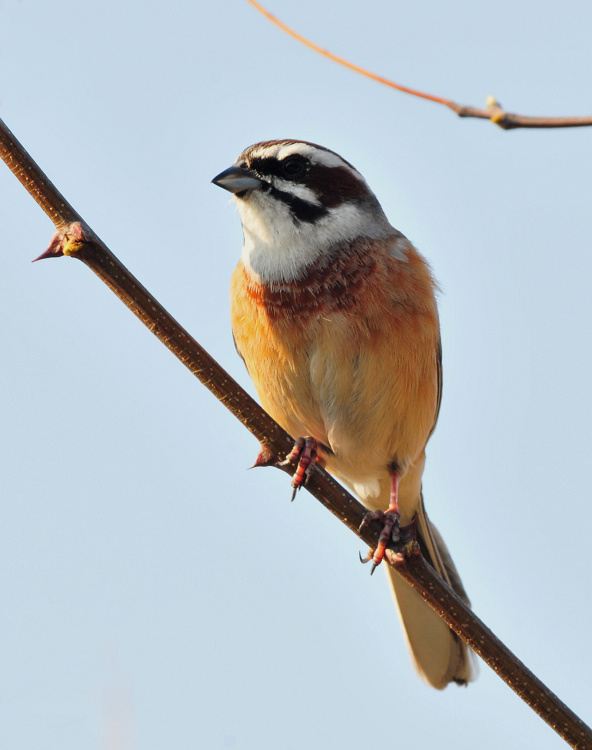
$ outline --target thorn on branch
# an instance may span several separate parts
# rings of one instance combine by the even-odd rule
[[[77,221],[57,230],[54,234],[46,250],[31,262],[36,262],[45,259],[74,255],[86,244],[90,242],[90,234],[86,228],[81,223]]]
[[[261,444],[260,451],[255,460],[254,464],[249,468],[255,468],[273,466],[278,465],[279,459],[270,447],[264,444]]]

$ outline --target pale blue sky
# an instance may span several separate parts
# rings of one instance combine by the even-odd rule
[[[427,507],[449,543],[477,612],[560,697],[590,722],[590,579],[592,403],[590,201],[590,130],[506,133],[379,87],[313,55],[274,29],[245,3],[0,0],[0,113],[86,220],[172,313],[247,387],[252,387],[231,343],[227,283],[241,246],[240,224],[227,196],[208,182],[248,144],[269,137],[298,137],[328,145],[362,170],[390,218],[428,257],[439,280],[446,388],[438,429],[430,444],[425,483]],[[1,308],[0,433],[0,746],[17,750],[285,749],[380,746],[553,749],[565,745],[483,664],[477,684],[439,693],[419,682],[411,667],[386,582],[358,564],[359,541],[304,492],[291,506],[287,477],[273,470],[246,472],[258,449],[254,440],[80,263],[66,259],[31,265],[53,234],[50,223],[6,169],[0,169]],[[590,4],[568,1],[551,10],[536,2],[329,2],[268,0],[270,9],[327,47],[402,82],[476,105],[493,93],[511,110],[556,115],[590,113]]]

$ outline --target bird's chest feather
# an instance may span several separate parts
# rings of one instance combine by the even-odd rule
[[[305,284],[271,290],[254,282],[239,263],[232,281],[232,324],[236,345],[255,384],[264,408],[293,436],[311,435],[330,447],[334,454],[328,461],[338,473],[353,479],[383,469],[394,458],[404,463],[413,461],[421,452],[434,422],[437,398],[437,361],[438,326],[434,302],[420,309],[401,301],[401,286],[425,285],[430,301],[434,299],[429,271],[414,267],[412,258],[401,274],[394,261],[365,257],[364,266],[346,273],[338,267],[320,280],[308,279]]]

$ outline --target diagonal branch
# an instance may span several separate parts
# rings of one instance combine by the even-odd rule
[[[395,82],[385,77],[370,71],[352,62],[325,49],[293,29],[271,13],[256,0],[247,0],[256,10],[284,32],[305,46],[325,57],[357,73],[383,85],[412,96],[439,104],[448,108],[462,118],[472,118],[488,120],[505,130],[524,128],[534,128],[541,129],[575,127],[592,126],[592,116],[556,117],[545,117],[521,115],[504,111],[500,104],[493,98],[488,98],[486,108],[479,108],[460,104],[452,100],[412,88]]]
[[[45,175],[0,119],[0,156],[53,222],[59,233],[44,256],[70,254],[92,269],[130,309],[211,392],[230,410],[265,447],[266,464],[273,465],[291,449],[293,440],[157,301],[122,264],[86,224]],[[415,543],[408,546],[405,557],[387,552],[388,561],[458,635],[537,713],[574,748],[592,750],[592,730],[556,696],[511,652],[437,575],[425,561]],[[370,546],[376,546],[380,529],[376,524],[369,524],[361,533],[358,529],[365,514],[365,508],[322,469],[315,467],[306,488],[329,510]]]

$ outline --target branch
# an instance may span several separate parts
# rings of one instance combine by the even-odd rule
[[[261,465],[276,465],[292,448],[293,440],[160,304],[120,262],[53,185],[0,119],[0,156],[53,222],[58,231],[42,258],[65,254],[76,258],[92,269],[129,308],[210,391],[239,419],[264,447]],[[410,543],[404,556],[388,551],[387,560],[423,598],[442,619],[537,713],[574,748],[592,749],[592,730],[564,704],[498,639],[436,574],[423,558],[416,543]],[[370,524],[360,532],[359,528],[366,509],[326,472],[317,465],[311,474],[307,488],[319,501],[367,544],[375,548],[380,531],[379,523]]]
[[[488,120],[505,130],[524,128],[536,128],[541,129],[592,126],[592,116],[572,117],[542,117],[522,115],[504,111],[499,103],[494,98],[488,97],[486,109],[462,105],[452,100],[415,89],[395,82],[385,77],[372,72],[341,57],[325,49],[296,31],[272,14],[256,0],[247,0],[254,8],[285,33],[319,54],[359,74],[388,87],[409,95],[445,106],[463,118],[472,118]]]

